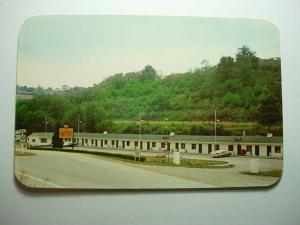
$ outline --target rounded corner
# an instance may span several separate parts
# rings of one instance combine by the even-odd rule
[[[34,15],[32,16],[31,16],[25,19],[21,24],[19,30],[18,36],[20,39],[20,35],[22,31],[26,26],[28,24],[33,20],[36,20],[37,18],[46,17],[42,15]]]
[[[31,186],[27,184],[26,184],[25,180],[27,179],[29,178],[27,178],[25,173],[17,174],[16,170],[14,173],[14,177],[17,184],[25,189],[33,189],[36,187]]]
[[[283,174],[282,172],[281,176],[277,177],[277,179],[273,182],[268,185],[264,186],[267,188],[273,188],[279,184],[282,178]]]
[[[274,31],[275,29],[278,36],[279,38],[280,36],[280,32],[278,27],[275,23],[275,22],[267,18],[262,18],[264,19],[257,19],[260,20],[260,21],[265,23],[271,27],[273,27]]]

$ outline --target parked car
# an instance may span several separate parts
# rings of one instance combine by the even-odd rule
[[[63,147],[70,147],[75,146],[73,145],[75,144],[70,141],[63,141]]]
[[[218,158],[231,156],[231,152],[226,150],[217,150],[215,151],[214,151],[210,153],[213,159],[214,158]]]

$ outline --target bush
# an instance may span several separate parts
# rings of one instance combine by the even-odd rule
[[[50,147],[44,148],[38,147],[34,147],[30,149],[41,150],[48,150],[57,151],[68,152],[81,153],[97,155],[107,156],[112,157],[119,158],[127,160],[135,161],[135,158],[137,158],[133,155],[129,155],[105,152],[93,152],[86,150],[73,150],[67,149],[49,148]],[[147,159],[143,156],[140,157],[140,162],[143,162]]]

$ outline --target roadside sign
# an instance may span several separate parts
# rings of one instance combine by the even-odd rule
[[[59,128],[59,138],[73,138],[73,128]]]
[[[26,136],[24,135],[20,137],[20,143],[25,143],[26,141]]]

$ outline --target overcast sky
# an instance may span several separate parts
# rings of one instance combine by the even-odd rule
[[[239,47],[246,45],[256,52],[259,57],[263,58],[280,57],[279,35],[277,29],[271,24],[262,20],[197,18],[193,17],[156,17],[134,16],[41,16],[31,18],[24,23],[19,34],[17,83],[20,85],[50,87],[59,87],[63,85],[88,87],[100,82],[106,77],[120,72],[124,73],[142,70],[145,65],[152,65],[156,70],[160,71],[165,75],[177,72],[185,72],[194,67],[201,67],[202,60],[207,59],[211,65],[217,64],[221,56],[235,56]]]

